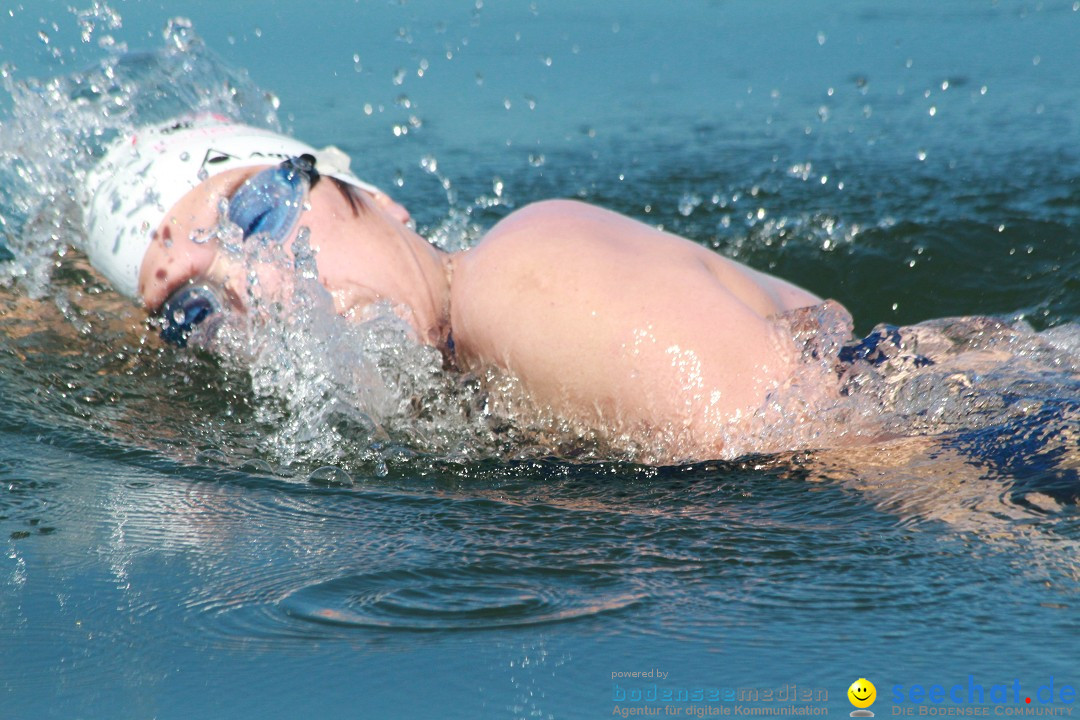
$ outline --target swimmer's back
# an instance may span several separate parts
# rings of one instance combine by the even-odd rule
[[[464,365],[492,364],[513,370],[542,404],[589,422],[684,427],[707,444],[713,427],[739,410],[758,408],[770,387],[788,377],[793,359],[790,347],[766,318],[774,313],[821,302],[817,297],[792,285],[727,260],[691,242],[617,214],[574,201],[547,201],[523,208],[496,225],[475,249],[456,258],[451,286],[451,320],[459,354]]]

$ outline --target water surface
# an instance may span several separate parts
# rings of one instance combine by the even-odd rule
[[[0,218],[6,251],[0,295],[0,697],[12,717],[356,716],[373,717],[608,717],[615,703],[614,672],[662,668],[673,687],[826,687],[832,716],[849,712],[845,689],[859,676],[878,684],[877,713],[892,712],[891,686],[965,682],[1077,685],[1080,395],[1080,106],[1073,76],[1080,62],[1080,8],[1074,3],[722,3],[367,3],[336,1],[310,6],[127,3],[72,12],[59,2],[12,7],[0,16],[0,54],[7,91],[0,103]],[[316,311],[302,338],[283,320],[261,359],[245,364],[162,348],[143,319],[84,264],[71,194],[93,151],[126,122],[192,107],[218,107],[350,151],[362,176],[392,190],[443,247],[467,246],[510,209],[550,196],[580,197],[663,227],[845,304],[860,335],[891,322],[936,364],[915,367],[902,356],[854,378],[850,398],[820,414],[827,438],[785,425],[792,448],[679,466],[638,465],[582,448],[542,448],[469,415],[469,388],[430,379],[431,357],[402,348],[391,327],[351,336]],[[837,448],[837,432],[864,427],[874,442]],[[432,412],[399,412],[398,400],[417,396]],[[810,349],[833,347],[825,330],[806,339]]]

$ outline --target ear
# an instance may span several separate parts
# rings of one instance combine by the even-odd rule
[[[405,207],[395,201],[389,196],[382,192],[370,193],[377,207],[386,212],[403,225],[409,225],[411,221],[411,216]]]

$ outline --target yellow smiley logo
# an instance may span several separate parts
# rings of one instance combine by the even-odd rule
[[[850,702],[857,708],[866,708],[873,704],[876,698],[876,688],[872,683],[864,678],[858,678],[849,688],[847,694]]]

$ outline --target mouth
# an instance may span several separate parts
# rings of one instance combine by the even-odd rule
[[[870,694],[868,693],[864,696],[859,696],[858,694],[853,692],[852,695],[857,699],[861,701],[864,701],[870,697]]]

